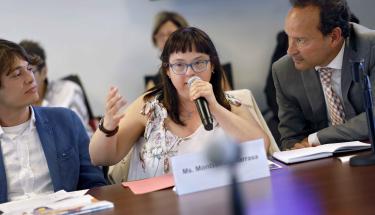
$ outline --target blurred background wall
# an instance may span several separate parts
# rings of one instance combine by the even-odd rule
[[[104,109],[104,102],[109,86],[114,85],[119,87],[121,92],[128,101],[132,101],[144,91],[143,77],[148,74],[155,74],[159,65],[158,52],[153,46],[151,40],[151,30],[153,23],[154,15],[161,10],[171,10],[181,13],[189,22],[193,26],[199,27],[208,33],[215,44],[223,63],[232,62],[234,82],[236,89],[247,88],[253,92],[261,110],[267,109],[263,90],[271,56],[276,42],[276,33],[283,28],[284,18],[289,8],[288,0],[264,0],[260,1],[242,0],[162,0],[158,1],[140,0],[65,0],[61,1],[41,0],[2,0],[0,8],[0,37],[17,42],[23,39],[32,39],[40,42],[47,52],[47,61],[50,79],[57,79],[72,73],[78,74],[82,80],[95,114],[100,116]],[[374,0],[348,0],[351,9],[359,18],[362,24],[375,30]]]

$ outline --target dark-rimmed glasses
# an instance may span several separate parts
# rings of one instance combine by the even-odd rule
[[[199,73],[203,72],[207,70],[207,66],[210,61],[211,60],[199,60],[188,64],[184,63],[180,63],[168,64],[169,66],[175,74],[179,75],[183,75],[187,73],[188,67],[192,67],[191,68],[195,73]]]

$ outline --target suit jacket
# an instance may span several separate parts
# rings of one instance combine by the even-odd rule
[[[66,191],[72,191],[91,188],[97,186],[106,185],[101,169],[92,165],[88,150],[89,138],[81,121],[75,113],[67,108],[61,108],[33,107],[36,119],[35,124],[47,162],[54,190],[57,191],[62,189]],[[7,194],[7,183],[2,152],[0,146],[0,203],[8,201]]]
[[[346,39],[341,75],[341,84],[344,110],[346,123],[336,126],[329,126],[324,94],[321,84],[318,72],[313,68],[305,71],[297,71],[292,60],[289,56],[285,56],[273,64],[273,77],[276,90],[277,101],[279,106],[279,128],[283,149],[290,148],[310,134],[316,132],[321,144],[357,140],[364,140],[368,139],[368,131],[363,99],[361,84],[353,81],[351,73],[351,60],[363,59],[365,72],[370,75],[371,83],[375,83],[375,32],[362,26],[353,23],[351,26],[350,36]],[[373,96],[375,93],[373,88]]]

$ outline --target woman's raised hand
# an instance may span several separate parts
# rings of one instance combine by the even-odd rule
[[[117,87],[115,87],[111,86],[109,92],[107,96],[105,109],[104,122],[104,127],[109,130],[113,130],[118,126],[120,121],[123,117],[125,113],[119,113],[119,110],[126,105],[127,102],[124,99],[119,93]]]

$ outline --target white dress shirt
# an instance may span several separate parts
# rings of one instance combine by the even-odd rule
[[[345,42],[344,42],[339,53],[337,55],[326,67],[328,67],[334,69],[332,74],[331,83],[333,90],[340,99],[342,103],[343,101],[341,85],[341,75],[343,59],[344,54]],[[313,133],[308,136],[308,140],[309,144],[314,146],[316,145],[320,145],[320,142],[317,136],[317,132]],[[327,111],[327,115],[329,123],[330,126],[331,124],[331,120],[328,103],[326,95],[324,93],[325,102]],[[318,71],[321,67],[316,65],[315,70]]]
[[[0,127],[0,145],[2,149],[5,170],[7,179],[8,199],[10,201],[24,199],[41,194],[51,193],[54,191],[47,163],[41,143],[35,125],[35,117],[33,109],[30,106],[31,116],[29,120],[19,125],[10,127]]]

